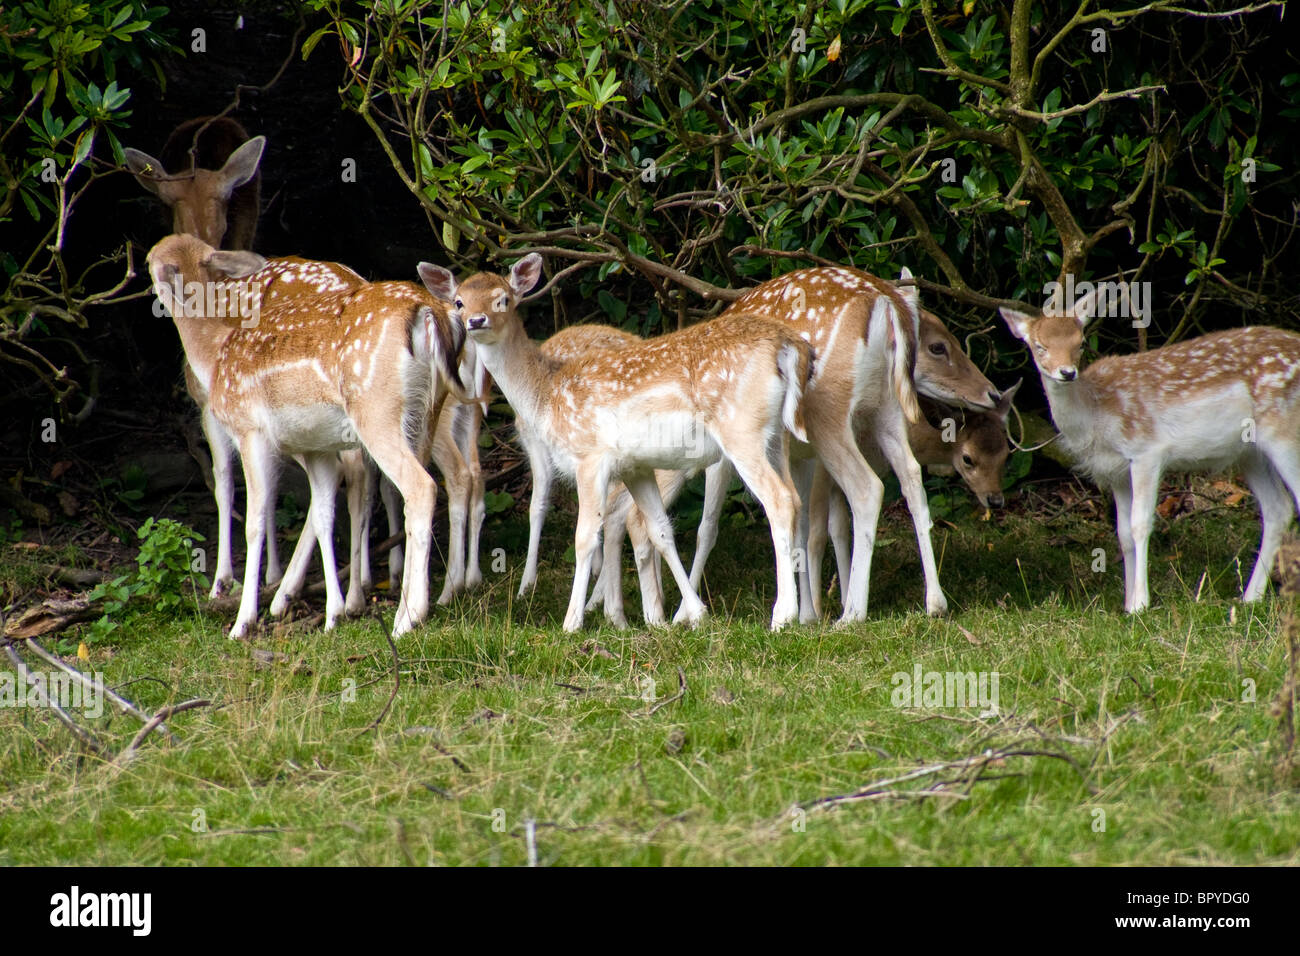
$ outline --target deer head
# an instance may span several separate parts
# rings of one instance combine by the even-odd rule
[[[1078,378],[1085,328],[1096,314],[1097,300],[1096,291],[1089,291],[1067,309],[1060,308],[1059,294],[1049,301],[1042,315],[1036,316],[1005,307],[999,309],[1011,332],[1027,344],[1040,374],[1046,379],[1060,383],[1070,383]]]
[[[265,136],[258,136],[249,140],[232,152],[221,168],[214,170],[198,168],[182,172],[167,171],[160,160],[139,150],[126,147],[124,154],[128,167],[142,187],[158,196],[173,212],[173,232],[194,235],[213,247],[220,247],[228,228],[227,213],[232,193],[256,175],[266,142]]]

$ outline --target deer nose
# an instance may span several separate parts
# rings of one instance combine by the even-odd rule
[[[1073,367],[1062,367],[1059,371],[1059,375],[1062,381],[1069,382],[1075,380],[1078,371]]]
[[[1004,504],[1004,496],[999,493],[989,495],[987,501],[988,506],[992,508],[1001,508]]]
[[[484,313],[479,313],[469,317],[466,321],[466,325],[469,330],[474,330],[483,329],[488,327],[488,316]]]

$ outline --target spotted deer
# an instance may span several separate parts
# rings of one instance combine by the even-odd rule
[[[242,126],[232,119],[203,117],[180,124],[168,138],[161,160],[134,148],[123,149],[127,166],[141,185],[164,202],[172,212],[172,234],[191,234],[213,248],[251,249],[259,214],[260,174],[258,168],[266,142],[264,137],[249,138]],[[234,584],[231,528],[234,493],[232,444],[220,435],[208,408],[208,383],[187,360],[184,370],[187,392],[199,408],[202,429],[212,457],[213,491],[218,513],[217,559],[210,596],[214,598]],[[274,583],[282,578],[275,535],[267,536],[267,580]],[[207,332],[213,341],[204,344],[201,351],[214,353],[229,330],[215,323]],[[203,330],[195,329],[194,336],[201,336]]]
[[[518,301],[538,282],[542,258],[532,253],[515,264],[508,279],[481,272],[460,283],[447,270],[422,262],[419,272],[431,294],[448,304],[452,320],[463,323],[490,375],[529,429],[546,443],[556,468],[576,481],[580,508],[574,546],[578,563],[564,626],[570,632],[582,627],[587,588],[612,480],[622,480],[647,520],[653,544],[667,562],[683,596],[675,622],[695,624],[706,612],[677,555],[672,530],[654,475],[656,470],[701,467],[728,456],[767,512],[776,556],[777,596],[771,623],[775,629],[794,619],[799,608],[791,552],[799,501],[788,472],[788,436],[806,437],[802,396],[810,369],[809,347],[779,326],[749,317],[707,322],[636,346],[595,352],[577,361],[550,360],[527,336],[517,312]]]
[[[920,465],[954,465],[985,505],[1001,506],[1001,482],[1008,448],[1003,425],[1019,382],[1000,397],[993,412],[946,412],[964,418],[952,442],[942,442],[943,431],[933,428],[925,418],[908,425],[908,440]],[[662,618],[662,597],[658,564],[642,535],[643,522],[625,492],[613,504],[606,522],[605,558],[587,610],[605,602],[607,616],[617,624],[621,619],[621,587],[614,573],[619,568],[621,533],[625,523],[633,544],[647,622]],[[921,309],[919,345],[913,381],[926,383],[926,390],[969,405],[987,401],[990,384],[935,315]],[[831,485],[824,467],[817,463],[809,497],[810,516],[807,571],[809,575],[813,614],[820,616],[820,558],[824,549],[829,503],[841,581],[848,581],[848,522],[844,495]],[[705,563],[715,543],[721,508],[734,474],[724,459],[706,471],[706,500],[692,568],[692,584],[699,589]],[[884,458],[870,433],[864,430],[858,434],[859,446],[876,472],[884,466]],[[688,476],[681,473],[660,478],[660,488],[666,502],[674,500]],[[947,407],[922,397],[921,409]],[[578,328],[608,329],[604,326],[582,326],[564,331],[579,339]],[[637,340],[629,334],[612,330],[624,343]]]
[[[626,627],[619,576],[623,535],[630,532],[641,580],[644,614],[648,624],[663,624],[664,618],[659,563],[646,524],[621,482],[613,482],[607,503],[602,537],[603,551],[593,556],[593,569],[599,570],[586,611],[602,605],[607,619],[617,627]],[[522,597],[535,586],[541,534],[549,504],[552,485],[559,472],[545,441],[530,428],[527,421],[517,415],[516,428],[529,459],[532,488],[529,517],[529,547],[518,595]],[[616,348],[643,343],[639,336],[607,325],[585,323],[561,330],[540,345],[540,352],[549,359],[563,363],[580,360],[598,350]],[[658,470],[655,475],[665,507],[670,509],[684,484],[686,472]]]
[[[811,451],[846,495],[852,514],[853,550],[841,622],[861,621],[866,613],[870,565],[884,485],[860,449],[858,436],[868,434],[898,477],[915,524],[926,587],[926,610],[935,615],[946,612],[947,603],[939,584],[930,533],[931,524],[920,469],[907,441],[907,425],[920,419],[917,392],[983,409],[993,409],[998,392],[971,364],[939,321],[922,323],[915,286],[894,284],[856,269],[826,267],[793,271],[747,291],[722,314],[750,312],[789,327],[813,348],[815,371],[805,398]],[[698,583],[714,538],[727,480],[724,466],[709,473],[703,522],[691,578]],[[809,621],[816,619],[808,575],[801,576],[800,618]],[[807,499],[814,473],[811,458],[796,469],[800,493]],[[807,513],[800,521],[800,547],[807,547]],[[918,360],[920,344],[934,361],[922,367]],[[912,279],[905,269],[901,280]]]
[[[328,269],[310,261],[267,261],[253,253],[214,250],[190,237],[170,237],[150,251],[149,264],[156,291],[175,320],[187,348],[214,321],[231,327],[210,362],[211,410],[218,424],[236,441],[243,463],[248,500],[246,515],[247,560],[240,609],[229,636],[244,637],[256,619],[267,500],[273,498],[278,458],[284,455],[301,456],[312,491],[310,519],[326,572],[326,628],[332,627],[344,606],[333,554],[332,533],[340,450],[363,448],[403,495],[406,541],[401,595],[392,630],[398,637],[423,620],[428,610],[428,564],[436,486],[424,466],[434,440],[436,416],[449,395],[469,400],[457,373],[464,332],[447,321],[445,310],[412,282],[380,282],[340,288]],[[176,291],[192,282],[200,289],[215,290],[211,302],[181,300]],[[287,288],[303,284],[315,287],[310,294]]]
[[[1253,602],[1264,594],[1280,540],[1300,501],[1300,335],[1269,327],[1251,327],[1218,332],[1133,355],[1104,357],[1081,369],[1084,330],[1099,310],[1095,290],[1067,305],[1054,296],[1040,316],[1001,308],[1010,330],[1027,345],[1038,369],[1063,449],[1100,486],[1113,492],[1125,577],[1125,610],[1133,614],[1149,606],[1148,551],[1161,475],[1167,470],[1209,472],[1239,467],[1261,508],[1262,532],[1258,557],[1243,597]]]
[[[934,469],[948,469],[960,476],[985,509],[1000,508],[1004,504],[1003,481],[1010,450],[1006,435],[1007,419],[1021,382],[1017,382],[1002,393],[992,412],[956,411],[925,398],[921,402],[924,418],[908,427],[909,444],[919,464]],[[809,504],[809,529],[807,565],[815,613],[821,614],[820,568],[828,534],[833,544],[839,581],[845,581],[849,572],[850,548],[847,504],[842,493],[834,487],[824,469],[819,468],[814,477]],[[885,467],[884,457],[868,436],[859,436],[862,450],[875,470]]]

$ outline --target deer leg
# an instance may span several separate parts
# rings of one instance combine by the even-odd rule
[[[209,407],[203,407],[201,414],[201,426],[210,449],[213,471],[213,487],[218,519],[217,561],[209,598],[215,599],[234,585],[232,549],[232,519],[234,492],[234,484],[232,468],[234,453],[233,443],[223,427],[217,421]]]
[[[1126,608],[1132,600],[1135,593],[1136,556],[1131,524],[1133,501],[1132,489],[1126,476],[1120,481],[1116,482],[1113,492],[1115,498],[1117,534],[1120,544],[1124,573],[1124,587]]]
[[[874,432],[877,444],[897,476],[913,520],[925,580],[927,613],[933,616],[943,615],[949,609],[939,583],[931,536],[932,524],[929,511],[928,500],[922,481],[922,473],[908,442],[906,426],[900,407],[895,404],[876,414],[877,427]]]
[[[652,473],[625,477],[625,483],[645,518],[651,542],[667,562],[682,595],[682,604],[674,618],[674,623],[685,623],[693,626],[703,619],[706,609],[692,586],[676,549],[670,517],[666,513],[658,484]]]
[[[400,408],[375,409],[370,417],[354,417],[354,424],[368,452],[384,475],[394,484],[403,497],[405,509],[405,549],[401,596],[395,616],[392,637],[400,637],[426,619],[429,602],[429,557],[431,545],[432,523],[437,494],[436,484],[401,433],[391,423],[403,420]]]
[[[466,571],[465,576],[465,587],[470,589],[479,587],[483,581],[480,563],[481,533],[486,514],[485,495],[485,483],[482,472],[478,446],[478,440],[483,416],[481,404],[473,403],[457,406],[454,411],[453,429],[469,474],[469,486]]]
[[[832,482],[828,507],[828,530],[834,550],[837,570],[837,581],[842,600],[850,577],[851,561],[851,524],[848,503],[841,489]]]
[[[350,616],[359,615],[365,606],[365,591],[372,586],[369,546],[370,519],[374,496],[376,470],[364,453],[356,450],[340,452],[338,458],[346,488],[350,528],[350,554],[348,587],[343,611]]]
[[[1130,472],[1133,499],[1131,512],[1130,525],[1134,543],[1135,566],[1134,573],[1134,592],[1126,608],[1129,613],[1135,613],[1148,607],[1150,603],[1148,581],[1148,544],[1153,525],[1159,487],[1160,471],[1158,464],[1139,459],[1131,463]]]
[[[584,463],[579,468],[577,478],[579,509],[575,538],[576,568],[570,600],[563,625],[564,630],[571,633],[582,629],[587,591],[591,575],[593,557],[599,546],[604,520],[603,512],[607,503],[609,480],[603,466]]]
[[[627,518],[627,532],[632,542],[640,589],[644,622],[650,626],[661,626],[666,624],[666,618],[659,553],[653,545],[645,517],[638,508],[632,507]]]
[[[788,462],[788,439],[782,431],[782,448],[778,458],[779,466],[774,467],[763,447],[751,452],[748,448],[726,449],[741,478],[763,507],[768,519],[775,553],[777,596],[771,621],[771,629],[776,630],[799,617],[799,590],[794,569],[793,553],[801,510],[800,498],[790,474]]]
[[[814,459],[812,463],[814,469],[812,482],[806,498],[807,530],[806,561],[810,598],[814,620],[819,620],[822,612],[821,601],[820,574],[828,533],[828,515],[832,484],[825,467]]]
[[[245,638],[257,617],[262,555],[264,546],[267,498],[273,499],[276,482],[276,459],[272,450],[261,436],[253,434],[240,441],[246,491],[245,536],[246,540],[246,564],[243,591],[238,613],[229,635],[233,639]]]
[[[701,584],[704,567],[716,541],[720,517],[731,481],[735,474],[735,469],[725,456],[705,470],[705,497],[701,522],[697,535],[697,542],[690,575],[691,587],[698,591]]]
[[[520,598],[536,585],[540,540],[549,503],[553,471],[550,457],[540,439],[533,435],[519,422],[519,434],[528,454],[532,484],[529,514],[529,544],[526,562],[518,593]]]
[[[621,579],[622,544],[623,538],[628,529],[628,511],[631,505],[631,497],[620,488],[610,494],[606,503],[604,526],[602,532],[602,547],[603,555],[592,592],[585,609],[589,611],[603,604],[607,620],[616,627],[622,629],[628,626],[624,610]]]
[[[877,524],[883,498],[883,484],[862,455],[851,430],[845,421],[837,421],[825,427],[809,422],[816,434],[810,433],[811,443],[816,449],[832,480],[843,489],[852,513],[853,544],[848,581],[840,581],[843,609],[838,623],[842,625],[866,618],[870,568]]]
[[[443,477],[448,499],[448,511],[450,532],[444,586],[437,600],[438,605],[448,605],[454,596],[465,589],[465,553],[466,529],[472,484],[470,473],[457,445],[440,428],[435,434],[432,457]]]
[[[268,585],[276,584],[281,581],[283,574],[279,558],[276,519],[276,513],[277,495],[271,494],[265,502],[265,538],[266,558],[265,581]],[[294,459],[302,466],[302,460],[299,456]]]
[[[1244,602],[1254,602],[1264,595],[1282,535],[1292,518],[1294,509],[1290,494],[1278,475],[1266,460],[1254,456],[1246,463],[1245,479],[1260,505],[1262,528],[1260,546],[1256,563],[1243,595]]]
[[[799,619],[802,624],[816,622],[820,615],[819,603],[814,595],[820,588],[820,564],[818,560],[816,577],[813,576],[813,564],[810,557],[810,498],[816,464],[815,460],[807,459],[799,462],[792,470],[798,498],[803,504],[798,510],[796,538],[793,551],[796,579],[798,583],[799,605]]]
[[[303,463],[308,475],[312,498],[310,516],[318,541],[327,592],[325,630],[332,630],[344,608],[344,601],[338,575],[333,538],[337,491],[340,479],[340,467],[337,452],[306,454]]]
[[[391,481],[381,473],[378,477],[380,496],[385,508],[388,525],[388,535],[396,535],[402,528],[402,518],[397,490]],[[390,591],[395,591],[400,586],[403,561],[403,546],[399,543],[389,552],[388,561]]]
[[[310,513],[298,537],[293,554],[277,589],[270,606],[270,615],[275,618],[282,617],[287,610],[290,602],[301,593],[309,571],[312,556],[317,544],[317,534]],[[305,463],[299,458],[299,463],[306,469]]]

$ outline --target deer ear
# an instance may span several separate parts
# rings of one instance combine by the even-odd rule
[[[236,251],[214,250],[201,263],[211,272],[221,277],[234,279],[246,277],[261,270],[267,266],[268,260],[258,254],[246,251]]]
[[[1095,286],[1075,301],[1070,311],[1081,329],[1085,328],[1096,314],[1098,306],[1098,299],[1097,290]]]
[[[517,262],[511,269],[510,282],[512,288],[516,295],[521,297],[535,287],[541,275],[542,259],[539,254],[532,253]]]
[[[449,270],[428,262],[420,262],[417,266],[417,271],[427,290],[438,300],[449,304],[454,301],[457,285],[455,277]]]
[[[250,181],[257,173],[259,164],[262,157],[266,141],[265,136],[257,136],[244,143],[229,156],[219,173],[221,188],[227,199],[234,189]]]
[[[133,148],[126,147],[123,152],[127,167],[137,180],[147,191],[160,195],[160,183],[159,179],[167,174],[161,162],[153,156]]]
[[[1018,379],[1017,382],[1002,392],[995,406],[995,412],[1005,426],[1009,416],[1014,398],[1024,379]]]
[[[1014,335],[1021,340],[1028,342],[1029,329],[1033,321],[1033,317],[1025,313],[1006,307],[1000,307],[999,311]]]

